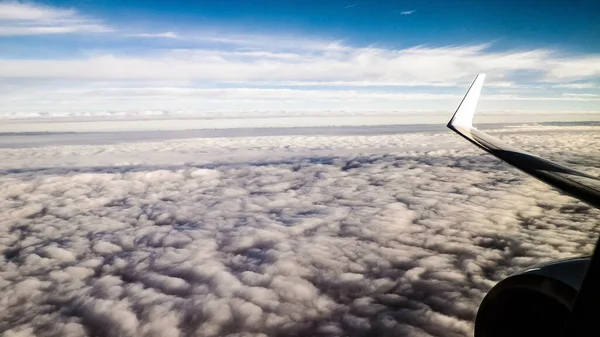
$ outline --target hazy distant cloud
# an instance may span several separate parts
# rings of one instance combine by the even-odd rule
[[[27,109],[17,107],[36,107],[51,116],[55,115],[54,110],[67,115],[63,109],[68,108],[69,113],[93,113],[100,106],[110,109],[134,109],[141,113],[147,110],[138,107],[145,106],[168,110],[201,108],[197,113],[198,117],[204,116],[202,107],[211,104],[219,105],[221,112],[235,107],[237,111],[257,109],[264,111],[286,111],[302,109],[316,110],[305,102],[315,105],[336,106],[347,112],[364,111],[377,111],[381,113],[392,111],[407,113],[413,111],[439,111],[455,105],[461,98],[462,94],[454,94],[428,93],[425,89],[420,92],[364,91],[355,88],[341,89],[324,87],[317,90],[297,87],[285,88],[195,88],[171,86],[151,87],[116,87],[97,88],[27,88],[27,96],[19,95],[20,91],[12,88],[0,93],[0,112],[16,114]],[[561,112],[561,107],[570,107],[573,112],[578,107],[580,111],[597,111],[594,104],[600,99],[596,94],[584,94],[567,93],[555,96],[532,96],[505,94],[486,94],[482,99],[481,111],[498,111],[505,102],[519,102],[519,108],[511,110],[532,111],[541,111],[530,108],[540,102],[560,102],[563,106],[555,106],[545,112]],[[51,108],[43,107],[48,104],[44,99],[50,95],[57,103]],[[75,110],[73,106],[91,107],[90,110],[83,109]],[[244,102],[244,106],[239,108],[239,102]],[[319,114],[325,116],[327,112]],[[128,105],[133,100],[134,104]]]
[[[38,35],[53,34],[104,32],[112,31],[112,29],[95,20],[80,15],[76,10],[59,8],[19,2],[0,2],[0,36]]]
[[[408,15],[412,14],[416,12],[416,10],[411,10],[407,11],[403,11],[399,14],[404,15]]]
[[[352,8],[357,6],[359,4],[355,3],[353,4],[351,4],[344,7],[346,8]]]
[[[572,99],[600,99],[600,95],[596,94],[591,94],[573,93],[565,93],[561,96],[566,97]]]
[[[552,86],[558,88],[578,89],[594,89],[599,87],[600,86],[596,83],[588,82],[584,83],[575,83],[559,84]]]
[[[493,284],[513,271],[541,261],[591,252],[597,212],[504,165],[449,133],[358,137],[269,137],[120,144],[107,146],[74,146],[0,150],[1,166],[23,165],[0,174],[0,266],[0,288],[5,296],[0,303],[0,329],[8,335],[113,336],[231,336],[240,335],[275,336],[360,336],[369,335],[472,336],[472,323],[480,300]],[[553,151],[564,159],[586,164],[572,148],[585,149],[589,164],[597,161],[600,149],[589,134],[559,133],[504,135],[511,143],[541,152]],[[213,146],[231,154],[233,161],[200,166],[192,164],[156,164],[153,155],[144,155],[145,164],[131,166],[117,163],[141,151],[162,155],[184,154],[188,160],[199,160]],[[274,149],[330,149],[336,155],[318,155],[315,151],[283,159],[268,159]],[[104,154],[109,161],[102,166],[90,165],[90,160]],[[343,154],[338,149],[362,148],[362,154]],[[70,166],[47,168],[50,159]],[[440,139],[463,145],[445,149]],[[262,155],[253,159],[238,156],[248,151]],[[415,150],[402,150],[424,144],[429,147]],[[368,153],[379,146],[382,154]]]

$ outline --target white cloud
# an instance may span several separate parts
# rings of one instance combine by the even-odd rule
[[[403,11],[399,14],[404,15],[408,15],[412,14],[416,12],[416,10],[411,10],[407,11]]]
[[[312,53],[317,52],[331,52],[347,50],[351,48],[343,44],[343,40],[330,38],[300,35],[292,35],[283,33],[257,34],[251,34],[229,33],[214,29],[206,28],[205,29],[178,34],[181,39],[197,43],[204,45],[209,44],[214,47],[226,50],[233,48],[239,50],[264,52],[264,51]]]
[[[586,56],[579,57],[579,62],[570,63],[568,59],[560,59],[552,60],[549,64],[550,68],[546,75],[550,79],[560,80],[569,79],[584,79],[591,74],[600,75],[600,66],[599,57],[596,55]]]
[[[171,113],[182,109],[190,112],[190,117],[207,118],[206,111],[211,111],[211,118],[225,117],[228,110],[246,111],[237,115],[243,117],[253,111],[263,111],[262,117],[283,116],[295,111],[317,111],[321,117],[333,116],[329,110],[345,111],[347,116],[361,112],[377,112],[389,115],[393,112],[399,117],[408,113],[449,111],[458,104],[463,94],[455,87],[450,93],[431,93],[432,89],[428,87],[410,91],[400,90],[367,90],[363,87],[334,88],[330,86],[319,86],[309,89],[293,86],[289,88],[197,88],[185,86],[120,86],[107,86],[54,88],[47,86],[39,86],[8,88],[0,92],[0,116],[23,116],[35,112],[40,117],[67,114],[98,116],[99,111],[124,111],[130,114],[143,114],[147,111],[160,110]],[[487,89],[481,100],[480,111],[490,112],[509,111],[520,111],[556,113],[597,111],[598,97],[593,94],[556,94],[556,96],[527,95],[523,93],[509,94],[494,93],[494,87]],[[553,102],[552,106],[548,107],[548,102]]]
[[[600,99],[600,95],[594,94],[573,93],[572,93],[566,93],[562,95],[571,99],[585,99],[596,100]]]
[[[262,100],[273,101],[282,100],[286,101],[327,100],[361,101],[388,100],[400,101],[407,100],[439,100],[458,99],[462,96],[452,94],[408,93],[361,92],[354,90],[318,90],[254,88],[214,88],[204,89],[184,87],[131,87],[127,88],[74,89],[45,92],[63,100],[76,99],[80,97],[96,97],[108,100],[130,99],[135,98],[142,100],[172,100],[185,98],[222,101],[231,100]]]
[[[88,24],[78,24],[76,25],[67,25],[45,26],[24,26],[12,27],[0,26],[0,36],[8,36],[31,35],[60,34],[86,32],[104,32],[109,30],[102,25]]]
[[[160,80],[188,80],[218,82],[264,82],[268,83],[293,82],[351,82],[396,83],[430,85],[441,83],[454,83],[458,80],[470,82],[473,73],[486,72],[491,74],[492,80],[503,81],[516,71],[535,71],[539,73],[538,80],[556,81],[568,78],[572,80],[576,79],[595,78],[600,76],[600,56],[561,57],[548,50],[493,52],[487,50],[485,45],[455,47],[417,47],[397,50],[374,48],[348,48],[328,50],[286,52],[280,55],[276,50],[262,50],[257,52],[245,53],[216,50],[177,50],[142,57],[107,54],[81,59],[53,60],[25,60],[3,59],[1,65],[0,76],[7,78],[104,80],[129,79]],[[576,72],[567,72],[572,68],[578,68]]]
[[[550,49],[533,49],[492,51],[489,44],[457,46],[423,46],[401,49],[366,46],[351,46],[339,40],[316,39],[304,36],[224,34],[207,29],[199,32],[142,32],[118,35],[150,39],[159,38],[183,41],[196,47],[191,49],[149,50],[135,55],[108,51],[80,51],[72,57],[59,59],[34,58],[20,59],[5,57],[0,59],[0,77],[5,79],[0,92],[0,111],[15,112],[40,109],[54,112],[68,106],[74,110],[101,109],[133,109],[142,110],[160,108],[190,109],[194,108],[219,109],[214,103],[221,99],[224,111],[232,107],[226,104],[244,104],[248,101],[254,102],[250,109],[367,109],[438,110],[453,106],[457,97],[477,73],[484,72],[490,74],[484,97],[497,102],[497,110],[557,110],[590,111],[594,97],[570,96],[549,90],[555,88],[590,89],[600,77],[600,55],[566,55]],[[73,9],[61,9],[17,2],[0,3],[0,15],[7,24],[0,24],[0,35],[57,34],[111,30],[100,22],[86,18]],[[537,103],[516,107],[507,101],[563,101],[561,106]],[[157,92],[157,96],[143,95],[142,91]],[[344,101],[362,103],[349,107]],[[398,100],[405,101],[406,105],[394,106]],[[81,89],[81,97],[71,93]],[[117,93],[111,88],[124,88]],[[223,86],[237,88],[224,90]],[[576,102],[569,107],[566,102]],[[298,104],[290,107],[292,101]]]
[[[131,37],[152,38],[162,38],[179,39],[180,37],[179,35],[173,32],[163,32],[161,33],[144,33],[128,34],[125,36]]]
[[[0,303],[0,329],[9,335],[53,333],[57,335],[152,336],[290,335],[339,336],[351,334],[405,334],[470,336],[478,303],[496,281],[516,270],[541,261],[591,252],[594,241],[589,235],[595,227],[598,213],[484,154],[449,133],[356,137],[270,137],[177,141],[158,143],[128,143],[104,146],[69,146],[0,150],[0,211],[4,214],[0,231],[0,285],[5,296]],[[552,151],[564,160],[594,164],[600,150],[590,133],[505,134],[507,141],[537,152]],[[231,162],[194,165],[211,151],[231,154]],[[136,156],[143,161],[137,165],[118,165],[119,158]],[[284,160],[271,154],[279,149],[292,152]],[[162,156],[181,155],[180,162],[156,160]],[[593,158],[584,162],[573,149],[583,150]],[[89,163],[103,153],[107,161],[100,166]],[[247,152],[261,155],[249,160],[239,155]],[[363,154],[344,152],[354,147]],[[47,167],[54,161],[64,167]]]
[[[552,86],[558,88],[578,89],[594,89],[599,87],[596,83],[589,82],[585,82],[587,83],[575,83],[559,84]]]
[[[0,36],[42,35],[47,34],[60,34],[73,33],[108,32],[113,30],[95,20],[80,15],[76,10],[70,9],[64,9],[20,2],[2,2],[0,5]]]
[[[71,18],[77,15],[76,11],[71,9],[60,9],[18,2],[2,2],[0,5],[0,20],[15,21],[31,20],[34,21],[44,21]]]

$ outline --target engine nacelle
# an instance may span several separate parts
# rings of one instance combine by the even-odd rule
[[[589,261],[589,257],[584,258],[575,258],[557,261],[536,265],[516,273],[501,281],[489,291],[480,305],[475,322],[475,337],[560,336],[567,321],[579,287],[585,275]]]

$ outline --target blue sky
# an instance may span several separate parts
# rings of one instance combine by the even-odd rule
[[[485,71],[489,78],[482,104],[483,111],[585,112],[598,111],[600,77],[600,47],[598,43],[600,2],[592,0],[566,1],[390,1],[270,1],[106,1],[81,0],[77,1],[0,1],[0,112],[71,110],[83,111],[108,110],[289,110],[452,111],[473,76]]]
[[[399,48],[426,43],[435,45],[456,44],[474,44],[494,41],[505,47],[560,47],[582,52],[599,52],[600,48],[597,38],[600,26],[596,16],[600,11],[600,2],[591,0],[559,1],[512,0],[498,1],[476,1],[468,0],[456,1],[440,0],[416,1],[372,0],[368,1],[336,0],[314,1],[282,0],[176,1],[79,1],[45,2],[56,6],[73,7],[102,18],[114,25],[124,25],[136,29],[190,30],[216,28],[226,32],[247,31],[266,34],[276,31],[325,37],[335,39],[344,39],[356,44],[379,44],[386,47]]]

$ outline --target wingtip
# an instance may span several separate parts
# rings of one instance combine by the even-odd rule
[[[453,116],[447,125],[451,129],[456,130],[457,127],[469,129],[473,127],[472,123],[477,104],[486,75],[487,74],[481,73],[476,77]]]

